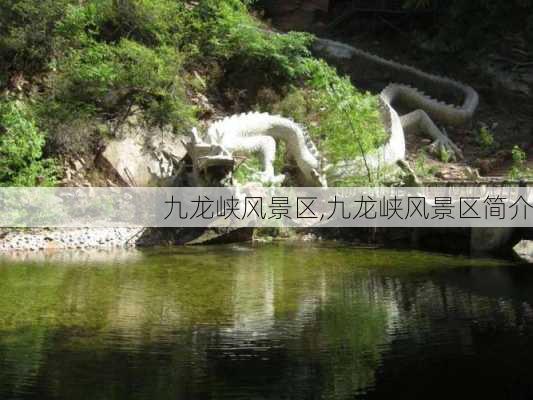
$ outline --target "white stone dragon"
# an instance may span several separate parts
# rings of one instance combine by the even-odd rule
[[[286,145],[287,155],[295,162],[301,174],[302,183],[307,186],[326,186],[326,181],[321,171],[323,171],[322,160],[316,147],[303,127],[291,120],[280,116],[263,113],[252,112],[228,117],[214,123],[209,127],[204,138],[200,138],[196,128],[192,132],[192,143],[196,146],[210,145],[214,147],[220,146],[219,150],[213,157],[217,158],[217,154],[256,153],[261,157],[263,170],[256,178],[263,184],[279,185],[286,179],[285,175],[276,175],[273,164],[276,156],[276,140],[282,140]]]
[[[460,126],[470,122],[479,104],[479,96],[473,88],[458,81],[424,72],[412,67],[379,57],[346,44],[327,39],[316,39],[312,48],[314,54],[325,59],[347,74],[355,81],[361,75],[368,81],[388,78],[389,82],[402,82],[387,84],[379,94],[389,113],[389,127],[390,135],[387,142],[375,152],[366,158],[366,167],[376,168],[393,164],[405,158],[406,153],[405,140],[405,133],[421,131],[429,135],[434,141],[431,146],[435,150],[447,152],[451,158],[463,158],[462,152],[449,138],[444,131],[438,128],[435,122],[449,126]],[[428,96],[420,88],[433,93],[460,100],[460,105],[448,104]],[[361,159],[343,164],[339,169],[341,174],[353,173],[355,168],[361,168]],[[396,110],[397,104],[412,111],[400,116]]]
[[[453,157],[462,158],[461,150],[436,125],[433,121],[455,126],[467,123],[472,117],[478,105],[478,95],[474,89],[457,81],[423,72],[411,67],[387,60],[335,41],[323,39],[317,39],[312,49],[316,55],[324,58],[352,76],[369,71],[384,76],[393,75],[396,82],[388,85],[381,91],[380,96],[388,114],[386,118],[390,136],[384,145],[371,154],[365,156],[363,165],[367,168],[377,168],[395,163],[406,157],[405,132],[421,130],[430,135],[434,140],[433,147],[446,151]],[[192,131],[192,141],[193,146],[218,148],[213,154],[205,158],[215,162],[218,152],[223,158],[236,152],[247,153],[257,153],[261,155],[263,166],[259,179],[263,184],[281,184],[286,176],[275,174],[273,164],[276,152],[276,140],[285,141],[288,154],[295,162],[303,178],[301,183],[307,186],[326,186],[325,171],[330,168],[335,170],[337,176],[344,176],[356,173],[363,167],[362,158],[346,162],[330,167],[321,156],[304,128],[289,119],[264,113],[250,113],[235,115],[213,123],[208,129],[205,141],[200,138],[196,130]],[[447,93],[462,99],[462,104],[458,106],[447,104],[431,98],[409,84],[438,93]],[[414,110],[400,117],[394,107],[398,102]]]

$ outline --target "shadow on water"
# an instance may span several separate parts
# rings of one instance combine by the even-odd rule
[[[365,250],[334,246],[283,245],[208,247],[103,253],[69,253],[0,259],[0,398],[43,399],[184,399],[241,398],[245,399],[322,398],[328,399],[409,397],[418,398],[443,398],[458,394],[483,395],[487,398],[525,398],[533,394],[531,366],[533,337],[533,272],[525,265],[407,251]]]

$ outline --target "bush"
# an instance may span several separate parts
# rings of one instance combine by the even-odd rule
[[[238,65],[242,70],[253,69],[256,73],[268,74],[271,82],[281,79],[285,82],[288,79],[294,78],[299,59],[310,56],[308,46],[313,36],[303,33],[290,33],[286,35],[272,35],[262,30],[260,24],[248,11],[247,5],[251,2],[235,0],[221,2],[217,0],[203,0],[193,7],[184,19],[185,23],[183,41],[181,45],[182,51],[189,55],[189,66],[194,66],[199,60],[203,62],[214,59],[218,62],[228,62],[234,65]]]
[[[278,104],[274,107],[273,111],[292,117],[295,121],[308,126],[310,134],[321,153],[333,164],[345,161],[350,161],[366,156],[384,142],[387,136],[381,116],[379,97],[358,91],[351,83],[349,78],[339,76],[336,70],[323,61],[309,58],[302,61],[299,66],[299,74],[305,81],[304,87],[296,87]],[[365,177],[369,179],[369,171],[361,171]]]
[[[121,1],[93,0],[81,5],[69,7],[65,18],[57,26],[58,42],[64,50],[64,57],[56,62],[57,73],[54,82],[57,90],[53,100],[57,109],[69,110],[62,115],[80,118],[97,114],[106,118],[122,117],[135,105],[143,109],[149,122],[160,125],[170,123],[177,128],[188,128],[195,120],[195,109],[188,103],[182,60],[186,57],[178,50],[188,12],[184,3],[166,0],[127,0]]]
[[[0,5],[0,61],[1,59],[0,70],[4,72],[10,70],[22,71],[30,73],[47,69],[48,64],[55,54],[54,39],[55,24],[62,19],[68,6],[76,1],[70,0],[1,0]]]
[[[308,79],[308,84],[312,89],[310,102],[320,117],[320,131],[322,132],[324,144],[333,162],[342,161],[350,161],[357,157],[364,156],[383,143],[386,135],[380,112],[379,97],[361,92],[354,87],[348,77],[340,77],[333,68],[329,66],[326,62],[308,58],[301,66],[302,72]]]
[[[74,157],[78,158],[83,157],[91,158],[96,154],[101,147],[103,138],[110,136],[110,127],[103,124],[98,124],[98,121],[91,119],[73,119],[65,123],[58,123],[58,121],[53,121],[54,125],[47,127],[48,134],[46,138],[46,144],[44,148],[44,153],[51,155],[59,155],[63,158]]]
[[[42,160],[42,150],[45,140],[44,135],[39,130],[27,105],[19,101],[5,101],[0,104],[0,185],[33,186],[38,183],[42,185],[51,185],[54,181],[55,169],[53,163],[49,160]]]
[[[66,47],[77,47],[81,45],[86,45],[93,41],[103,42],[112,44],[124,39],[135,41],[149,47],[155,47],[172,44],[177,44],[183,41],[183,27],[187,24],[186,19],[189,13],[185,3],[181,1],[159,0],[90,0],[84,3],[69,6],[64,19],[57,24],[56,33]]]
[[[484,124],[483,123],[479,129],[477,137],[477,141],[483,151],[484,149],[485,151],[490,150],[494,147],[495,143],[494,136],[490,129],[487,125]]]
[[[141,107],[150,121],[156,124],[172,123],[177,127],[190,125],[194,118],[195,109],[187,103],[184,83],[180,77],[181,56],[171,47],[160,47],[152,49],[127,39],[123,39],[115,46],[104,43],[96,43],[89,47],[72,51],[59,67],[59,91],[56,99],[69,107],[75,106],[79,110],[112,116],[126,112],[134,105]]]
[[[515,145],[511,151],[512,159],[512,165],[507,175],[512,179],[524,179],[533,177],[533,170],[527,166],[527,155],[525,151],[519,146]]]

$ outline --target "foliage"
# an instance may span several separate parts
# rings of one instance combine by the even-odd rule
[[[357,91],[347,78],[341,77],[325,63],[311,57],[309,49],[312,35],[301,33],[282,35],[266,32],[249,11],[250,0],[204,0],[197,2],[166,0],[89,0],[81,2],[72,0],[5,0],[0,5],[0,53],[6,62],[0,66],[0,76],[9,77],[13,72],[24,71],[32,84],[39,87],[25,107],[31,117],[25,136],[31,149],[40,149],[29,158],[35,161],[40,159],[45,136],[38,132],[38,127],[49,131],[47,148],[56,152],[89,151],[97,141],[93,129],[82,129],[78,125],[84,121],[93,126],[111,121],[118,124],[136,109],[151,124],[172,124],[176,131],[186,131],[197,122],[197,110],[190,100],[196,92],[218,91],[225,84],[234,85],[239,78],[248,97],[246,75],[258,81],[257,88],[272,88],[278,94],[288,94],[286,105],[294,103],[284,114],[304,123],[315,121],[310,132],[332,162],[347,160],[367,153],[384,138],[384,131],[381,125],[377,98]],[[44,162],[23,173],[30,176],[44,172]],[[14,182],[14,171],[0,177],[1,182]],[[13,151],[15,169],[22,172],[17,151]],[[69,126],[76,127],[72,140],[60,138],[70,132]],[[285,161],[280,155],[275,163],[281,167]],[[81,146],[82,138],[87,138],[87,146]]]
[[[349,78],[339,76],[336,70],[323,61],[310,58],[306,58],[300,63],[299,72],[305,79],[305,88],[294,88],[276,109],[302,123],[315,122],[310,124],[310,134],[320,151],[325,155],[329,162],[333,164],[367,157],[373,150],[384,142],[387,135],[383,124],[378,97],[358,91],[351,83]],[[367,179],[374,180],[369,171],[363,171]]]
[[[55,23],[63,17],[65,10],[70,4],[77,3],[73,0],[42,0],[38,1],[26,0],[1,0],[0,5],[0,61],[0,71],[15,70],[29,72],[36,72],[46,69],[48,63],[55,55],[54,36]]]
[[[187,13],[186,2],[177,2],[166,0],[90,0],[85,2],[69,6],[65,16],[57,25],[58,40],[68,47],[91,44],[92,41],[115,43],[124,38],[140,43],[148,47],[155,47],[178,43],[183,35],[182,29]]]
[[[429,177],[434,176],[438,169],[435,165],[430,165],[428,162],[428,156],[426,152],[422,150],[420,150],[414,162],[414,171],[416,176],[420,178],[425,178]]]
[[[94,0],[81,5],[70,7],[65,18],[57,26],[58,41],[64,49],[64,57],[56,62],[55,84],[57,88],[54,100],[58,109],[70,110],[65,114],[80,117],[89,114],[105,115],[109,118],[120,117],[129,112],[134,105],[141,108],[151,123],[160,124],[172,123],[176,127],[188,128],[194,122],[195,110],[187,101],[186,84],[181,77],[184,73],[182,66],[183,54],[178,51],[176,45],[182,36],[181,27],[185,10],[185,4],[168,1],[142,1],[130,0],[126,1]]]
[[[233,0],[221,2],[217,0],[206,0],[201,2],[191,10],[185,23],[183,46],[194,62],[200,58],[205,59],[210,57],[219,60],[231,60],[240,64],[243,68],[252,66],[257,67],[262,71],[269,71],[272,79],[280,78],[284,79],[294,77],[299,58],[310,56],[308,48],[311,39],[310,35],[303,33],[290,33],[286,35],[275,35],[262,30],[257,20],[253,18],[247,9],[247,2]]]
[[[525,151],[519,146],[515,145],[513,148],[511,153],[512,157],[512,165],[510,169],[508,174],[511,179],[520,179],[529,178],[533,177],[533,170],[527,167],[527,155]]]
[[[44,143],[44,135],[39,131],[27,105],[19,101],[5,101],[0,104],[0,181],[2,185],[25,186],[33,186],[37,183],[44,185],[50,185],[54,182],[55,169],[51,160],[42,160],[42,150]]]
[[[188,101],[187,69],[195,69],[214,60],[265,75],[268,82],[281,82],[294,76],[297,58],[309,55],[307,45],[311,36],[303,34],[277,35],[272,36],[258,29],[258,22],[249,14],[245,3],[236,0],[225,2],[206,0],[194,5],[168,0],[92,0],[79,4],[69,4],[63,18],[56,23],[54,42],[60,56],[54,59],[51,67],[57,72],[53,77],[53,98],[46,97],[47,109],[51,107],[60,119],[83,118],[93,115],[119,118],[135,104],[145,111],[150,122],[161,124],[173,123],[174,127],[186,130],[194,123],[196,110]]]
[[[60,75],[59,100],[72,106],[79,104],[90,106],[94,112],[111,114],[130,109],[133,105],[140,106],[152,122],[162,124],[171,122],[177,126],[190,125],[194,117],[194,108],[187,103],[184,84],[179,75],[181,60],[180,55],[170,47],[149,48],[127,39],[122,39],[119,43],[113,46],[103,43],[97,43],[86,49],[73,51],[60,67],[59,71]]]
[[[438,150],[438,156],[440,161],[444,163],[447,163],[451,160],[452,156],[451,151],[444,147],[440,147]]]
[[[52,121],[53,125],[45,127],[48,133],[46,139],[45,154],[60,154],[63,158],[76,157],[93,157],[101,146],[102,138],[110,136],[110,129],[113,127],[102,124],[99,124],[91,118],[81,118],[79,119],[72,119],[67,122],[63,123],[59,121]]]
[[[244,184],[249,181],[253,180],[256,174],[261,171],[262,165],[261,161],[257,155],[252,155],[244,160],[238,164],[233,176],[236,182],[240,184]]]
[[[381,120],[378,99],[354,88],[349,79],[340,77],[335,70],[323,62],[311,57],[308,48],[311,39],[309,35],[298,33],[283,35],[265,33],[245,9],[243,5],[234,1],[226,2],[222,5],[215,1],[204,1],[192,11],[202,18],[195,18],[195,29],[188,30],[192,36],[189,40],[198,53],[210,54],[220,59],[227,60],[227,65],[241,72],[238,76],[246,75],[243,71],[253,71],[255,80],[259,76],[265,76],[259,80],[268,86],[289,86],[285,98],[273,106],[268,104],[262,104],[257,108],[277,112],[310,127],[310,135],[332,163],[341,161],[352,160],[368,153],[384,140],[386,135]],[[248,176],[258,168],[258,161],[245,162],[236,175],[242,178]],[[276,169],[280,169],[285,163],[279,147],[276,162]]]
[[[494,137],[492,133],[488,127],[484,124],[480,127],[480,128],[478,132],[477,141],[483,150],[489,150],[493,148],[494,144]]]
[[[358,91],[351,83],[348,77],[340,77],[333,68],[323,61],[309,59],[302,65],[303,73],[309,77],[309,84],[312,89],[312,101],[315,105],[321,117],[321,125],[320,130],[327,132],[324,141],[324,145],[331,155],[333,162],[353,160],[357,156],[364,156],[378,145],[384,141],[386,135],[381,118],[379,101],[378,97]]]

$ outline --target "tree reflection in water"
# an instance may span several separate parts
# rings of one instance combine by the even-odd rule
[[[360,250],[330,246],[312,247],[275,245],[196,248],[124,253],[67,260],[55,257],[24,260],[3,259],[0,263],[0,397],[5,398],[250,398],[349,398],[374,394],[394,381],[390,369],[423,353],[445,356],[451,353],[461,356],[476,354],[479,333],[491,330],[529,331],[532,318],[530,292],[532,275],[520,268],[500,267],[498,262],[406,252]]]

